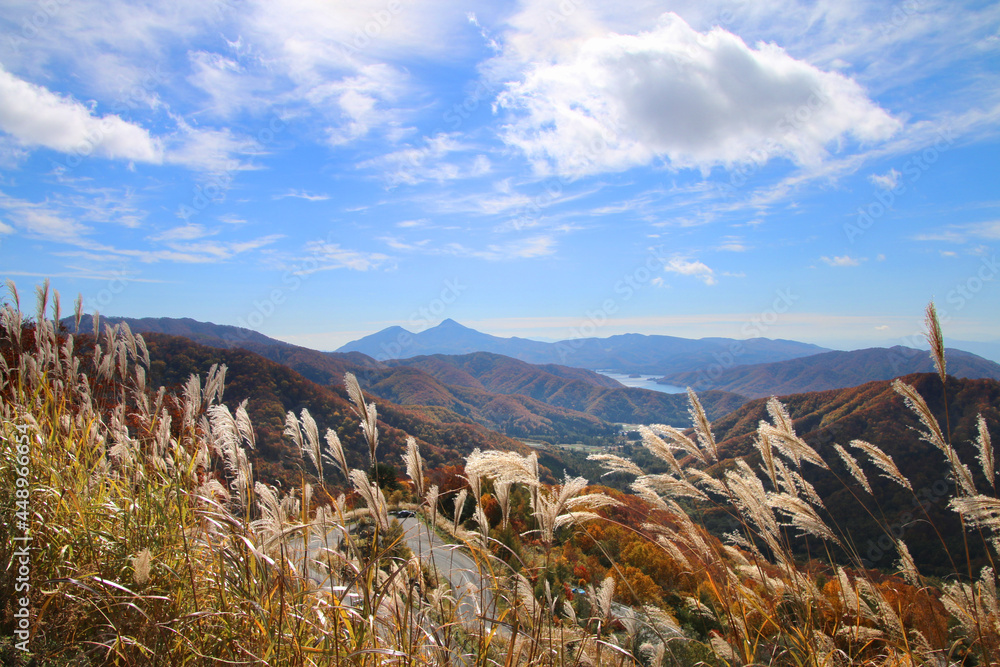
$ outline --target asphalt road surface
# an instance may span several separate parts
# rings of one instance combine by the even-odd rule
[[[458,602],[458,615],[465,622],[475,622],[481,615],[487,619],[495,617],[494,599],[491,590],[483,588],[483,580],[473,559],[457,546],[444,543],[437,535],[416,518],[399,519],[405,531],[405,538],[408,546],[414,554],[423,560],[432,560],[441,575],[450,582]],[[485,626],[489,628],[491,622],[487,621]]]

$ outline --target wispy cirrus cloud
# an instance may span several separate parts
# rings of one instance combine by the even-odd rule
[[[937,230],[921,233],[914,236],[914,240],[923,241],[949,242],[960,244],[985,241],[1000,241],[1000,220],[989,221],[956,225],[948,225]]]
[[[326,194],[312,194],[302,190],[294,190],[294,189],[282,194],[273,195],[271,198],[277,200],[290,198],[303,200],[313,202],[326,201],[330,199],[330,195]]]

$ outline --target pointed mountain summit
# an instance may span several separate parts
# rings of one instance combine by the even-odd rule
[[[401,359],[424,355],[443,354],[466,354],[476,352],[491,352],[520,358],[523,353],[543,354],[547,344],[518,338],[503,338],[484,333],[463,325],[449,317],[436,326],[417,332],[411,332],[399,326],[390,327],[342,346],[335,352],[361,352],[378,360]]]

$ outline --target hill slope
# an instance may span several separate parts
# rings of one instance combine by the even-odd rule
[[[890,526],[898,536],[902,533],[916,561],[929,572],[955,572],[955,566],[947,560],[949,551],[958,564],[965,563],[961,526],[955,513],[946,506],[955,489],[942,453],[919,437],[917,420],[888,381],[876,381],[852,388],[791,395],[782,399],[793,419],[796,432],[822,456],[835,474],[807,465],[805,475],[823,499],[835,524],[849,532],[858,551],[873,567],[891,569],[898,557],[878,523]],[[952,441],[962,460],[973,470],[977,484],[987,485],[978,467],[973,442],[977,414],[985,415],[994,443],[1000,438],[1000,382],[986,379],[960,379],[948,377],[948,412]],[[765,399],[757,399],[713,423],[713,430],[725,457],[751,455],[752,460],[760,461],[753,442],[759,421],[768,419]],[[833,448],[836,443],[846,447],[854,438],[871,442],[890,455],[913,486],[914,493],[883,477],[857,449],[852,451],[866,472],[875,495],[868,495],[852,478]],[[901,379],[917,388],[943,427],[945,423],[942,386],[937,374],[915,374]],[[722,532],[734,529],[716,514],[714,528]],[[933,528],[939,529],[949,548],[944,549]]]
[[[417,358],[385,364],[359,352],[321,352],[286,343],[235,327],[168,318],[101,318],[108,322],[126,322],[135,332],[183,332],[198,339],[203,344],[222,349],[242,348],[292,369],[310,381],[329,387],[341,387],[345,372],[355,373],[364,388],[377,396],[404,406],[432,421],[476,423],[514,436],[573,441],[610,432],[609,422],[689,424],[685,396],[624,387],[611,378],[584,369],[552,364],[537,366],[497,354],[475,353],[458,361],[444,355]],[[701,397],[710,416],[718,417],[746,402],[743,397],[724,392],[707,392]],[[81,323],[82,332],[93,329],[89,315]],[[72,329],[71,319],[63,324]]]
[[[852,387],[875,380],[889,380],[902,375],[934,371],[933,363],[926,351],[900,346],[889,348],[873,348],[850,351],[832,351],[801,358],[771,363],[739,366],[726,369],[713,378],[701,371],[672,374],[663,377],[662,381],[668,384],[691,387],[698,391],[713,389],[738,393],[753,398]],[[1000,380],[1000,365],[971,353],[949,348],[947,352],[948,373],[959,378],[985,378]]]
[[[438,355],[418,357],[390,362],[391,366],[414,368],[450,384],[506,395],[522,395],[549,405],[582,412],[606,421],[625,423],[667,423],[679,426],[690,425],[686,394],[668,394],[645,389],[624,387],[615,381],[592,372],[555,365],[534,365],[497,354],[479,352],[467,355]],[[745,402],[743,397],[730,393],[709,391],[700,396],[707,413],[713,418],[722,416]]]
[[[258,444],[256,466],[264,478],[287,482],[297,479],[301,456],[282,434],[287,411],[299,412],[306,407],[317,422],[321,433],[332,427],[342,440],[350,465],[362,465],[367,450],[344,392],[309,381],[293,370],[247,350],[214,348],[199,344],[182,337],[148,332],[145,337],[151,357],[150,384],[171,387],[183,384],[192,373],[203,375],[214,364],[225,364],[228,368],[224,401],[233,408],[245,399],[257,434]],[[520,443],[466,419],[431,419],[419,412],[382,400],[377,400],[381,434],[378,458],[401,469],[401,455],[405,448],[405,435],[417,437],[428,467],[450,464],[477,448],[526,450]]]

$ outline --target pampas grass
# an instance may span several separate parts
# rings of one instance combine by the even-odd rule
[[[689,392],[692,432],[661,425],[639,428],[646,448],[669,467],[669,474],[649,475],[627,458],[605,453],[592,458],[627,479],[647,515],[630,527],[678,573],[663,607],[630,608],[617,601],[630,592],[629,568],[613,561],[572,603],[554,574],[564,544],[603,522],[621,501],[568,474],[555,487],[541,483],[537,455],[476,451],[469,455],[451,517],[438,517],[442,492],[428,481],[418,441],[408,437],[404,462],[428,536],[440,535],[452,545],[432,554],[409,553],[377,480],[349,466],[337,432],[321,430],[307,410],[286,413],[285,434],[302,455],[301,484],[281,491],[257,479],[248,454],[256,442],[246,403],[232,409],[222,404],[227,371],[222,365],[189,379],[177,395],[148,386],[149,353],[143,339],[122,325],[105,327],[93,341],[58,329],[59,297],[44,284],[36,291],[37,314],[24,318],[15,289],[0,310],[0,356],[2,433],[0,507],[16,508],[17,443],[26,432],[30,442],[33,658],[40,664],[189,665],[752,665],[998,665],[1000,620],[995,566],[961,572],[941,584],[921,575],[905,541],[884,527],[899,557],[897,579],[866,569],[853,549],[850,533],[833,524],[807,475],[833,475],[820,453],[796,434],[793,419],[777,398],[767,402],[769,420],[758,425],[755,455],[726,461],[696,396]],[[977,491],[972,474],[916,389],[897,381],[894,387],[959,485],[948,504],[996,563],[1000,529],[993,448],[986,420],[980,415],[973,449],[992,495]],[[834,449],[850,474],[842,483],[872,494],[871,469],[912,493],[913,486],[887,454],[874,444],[853,439],[850,446],[867,454],[861,462],[838,443]],[[344,384],[373,469],[378,470],[378,412],[350,373]],[[735,521],[723,544],[695,520],[712,508],[725,510]],[[947,389],[943,341],[933,306],[928,308],[928,338],[943,385]],[[806,567],[794,546],[802,543],[834,564]],[[0,556],[12,563],[13,522],[4,522]],[[472,586],[448,581],[460,557]],[[332,495],[329,477],[343,479],[351,496]],[[463,526],[467,499],[473,503],[474,533]],[[10,600],[14,584],[8,576],[0,588]],[[531,511],[514,517],[515,499]]]

